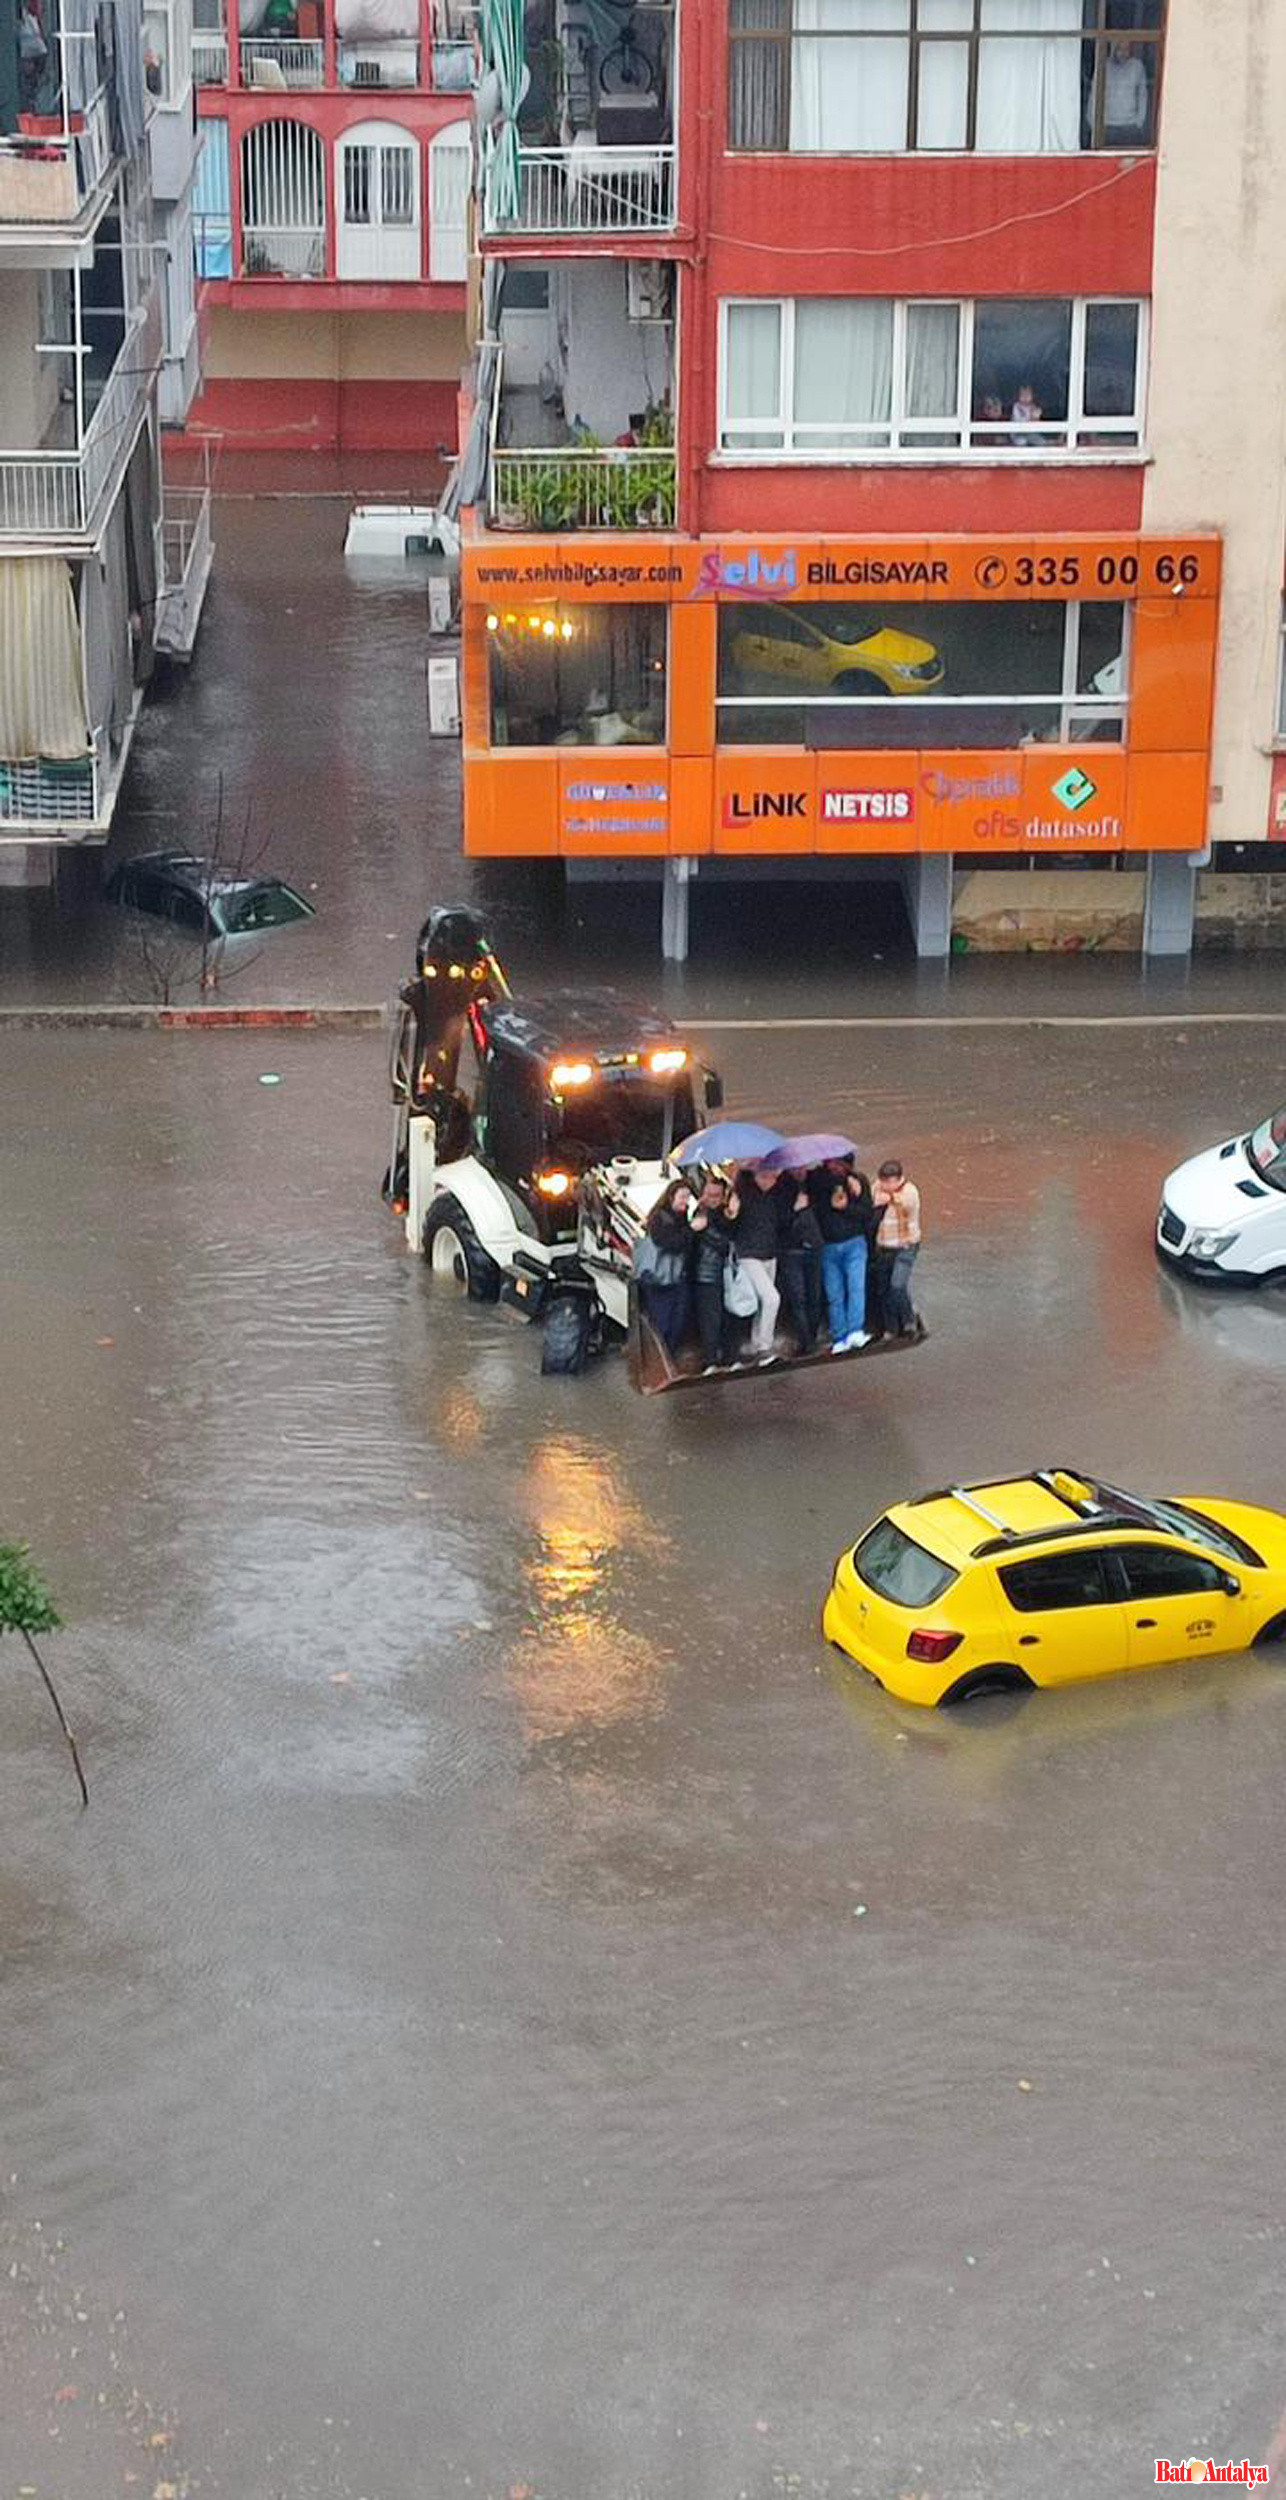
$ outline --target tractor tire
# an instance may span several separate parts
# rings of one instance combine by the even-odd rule
[[[587,1298],[581,1294],[559,1293],[548,1303],[543,1322],[541,1371],[543,1375],[579,1375],[584,1369],[589,1352],[592,1327],[592,1312]]]
[[[482,1247],[470,1218],[454,1196],[442,1195],[433,1201],[425,1218],[422,1237],[422,1254],[434,1276],[453,1284],[475,1302],[494,1303],[499,1299],[502,1271]]]

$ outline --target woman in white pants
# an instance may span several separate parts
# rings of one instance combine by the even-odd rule
[[[742,1273],[755,1292],[757,1307],[750,1331],[749,1348],[751,1358],[762,1364],[772,1360],[780,1297],[775,1279],[783,1216],[782,1176],[756,1167],[743,1167],[727,1207],[733,1244]],[[793,1204],[794,1184],[787,1184]]]

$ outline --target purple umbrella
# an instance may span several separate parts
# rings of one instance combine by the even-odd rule
[[[819,1133],[786,1139],[763,1157],[762,1168],[771,1171],[784,1171],[790,1169],[806,1169],[833,1159],[839,1159],[859,1152],[852,1140],[836,1134]]]

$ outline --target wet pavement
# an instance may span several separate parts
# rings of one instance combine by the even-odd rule
[[[730,1105],[900,1148],[926,1188],[928,1345],[897,1360],[649,1403],[632,1397],[619,1358],[580,1381],[540,1381],[536,1340],[505,1314],[440,1298],[373,1195],[386,1133],[380,1038],[0,1034],[0,1239],[8,1324],[0,1435],[5,1531],[31,1539],[69,1622],[48,1650],[82,1740],[93,1799],[84,1817],[44,1695],[9,1643],[0,1665],[0,2500],[438,2500],[464,2493],[535,2500],[1042,2500],[1142,2488],[1157,2456],[1281,2454],[1280,2208],[1286,1678],[1260,1660],[1200,1665],[943,1717],[899,1711],[822,1649],[816,1617],[836,1550],[906,1489],[1053,1458],[1148,1488],[1240,1493],[1286,1506],[1280,1386],[1286,1307],[1192,1294],[1156,1271],[1149,1241],[1159,1177],[1180,1154],[1245,1122],[1282,1091],[1275,1043],[1249,1029],[722,1037]]]

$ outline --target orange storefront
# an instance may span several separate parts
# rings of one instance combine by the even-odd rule
[[[1220,571],[1219,540],[1128,535],[756,540],[651,536],[518,539],[491,532],[466,541],[462,556],[465,848],[471,855],[589,858],[941,853],[1063,856],[1197,850],[1205,840]]]

